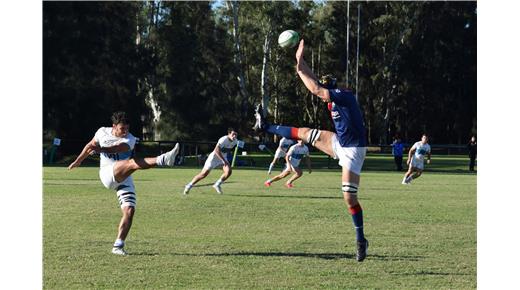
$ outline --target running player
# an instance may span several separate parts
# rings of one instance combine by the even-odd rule
[[[131,227],[136,205],[136,192],[131,174],[136,170],[147,169],[157,166],[173,166],[175,158],[179,151],[179,146],[178,142],[172,150],[156,157],[138,158],[132,156],[136,138],[129,131],[129,124],[125,112],[115,112],[112,116],[112,127],[103,127],[99,128],[90,142],[86,144],[79,156],[68,167],[69,170],[79,167],[84,159],[91,155],[98,153],[100,154],[100,169],[99,174],[101,181],[106,188],[115,190],[117,195],[122,213],[122,217],[119,225],[117,237],[112,249],[112,254],[123,255],[128,255],[124,249],[125,241]]]
[[[203,179],[209,174],[212,169],[223,167],[223,173],[219,179],[214,183],[213,187],[217,192],[218,194],[222,194],[221,184],[231,176],[232,170],[229,163],[227,159],[229,153],[237,144],[237,132],[232,128],[228,128],[228,134],[220,138],[217,143],[212,153],[210,153],[207,159],[201,172],[195,176],[190,183],[185,186],[183,194],[187,195],[193,186],[198,182]]]
[[[304,144],[302,140],[298,140],[297,144],[290,147],[285,157],[286,161],[286,167],[284,171],[278,175],[272,178],[265,181],[264,185],[268,187],[274,182],[284,178],[294,171],[294,175],[286,182],[286,187],[291,188],[293,187],[293,182],[302,176],[302,171],[300,168],[300,163],[302,158],[305,157],[308,169],[310,174],[312,172],[310,160],[308,147]]]
[[[364,237],[363,224],[363,212],[357,197],[361,170],[366,154],[365,128],[360,108],[355,96],[350,90],[338,89],[336,85],[336,79],[329,75],[322,78],[320,83],[303,59],[304,41],[302,38],[296,53],[296,69],[299,76],[308,90],[330,105],[329,107],[336,131],[336,133],[318,129],[300,128],[266,124],[260,105],[256,109],[255,117],[257,122],[253,128],[258,131],[263,131],[293,139],[301,139],[317,148],[335,159],[339,159],[339,163],[342,168],[342,190],[344,199],[352,218],[356,233],[357,249],[356,261],[363,261],[367,256],[368,240]]]
[[[288,149],[290,146],[294,144],[293,140],[282,137],[279,142],[279,145],[275,153],[275,155],[269,167],[268,174],[270,175],[272,171],[273,168],[278,160],[285,157]]]
[[[408,153],[407,165],[409,165],[409,169],[405,174],[402,181],[402,184],[406,185],[410,184],[412,180],[418,178],[422,173],[424,169],[424,158],[426,154],[428,156],[427,163],[430,164],[431,160],[431,148],[428,142],[428,136],[425,134],[423,134],[421,140],[415,143],[410,149]]]

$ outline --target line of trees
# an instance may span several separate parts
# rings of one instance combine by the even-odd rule
[[[109,125],[109,117],[114,110],[125,110],[130,114],[133,134],[144,139],[213,140],[222,135],[228,126],[236,127],[244,139],[251,133],[253,105],[263,102],[271,120],[276,123],[332,129],[326,108],[316,97],[309,94],[295,73],[295,49],[282,49],[277,44],[278,34],[287,29],[297,30],[306,42],[306,59],[316,74],[332,73],[338,77],[341,86],[347,86],[357,91],[367,127],[369,143],[386,143],[397,133],[411,142],[426,130],[435,143],[465,143],[468,136],[476,133],[476,52],[476,2],[354,2],[270,1],[172,2],[168,1],[132,2],[45,2],[43,6],[43,138],[90,139],[97,127]],[[359,64],[355,59],[359,39]],[[358,68],[359,80],[356,87],[356,72]],[[350,33],[347,40],[347,24]]]

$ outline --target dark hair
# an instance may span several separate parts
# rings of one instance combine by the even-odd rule
[[[234,128],[230,127],[228,127],[227,132],[229,134],[234,131],[235,131]]]
[[[114,112],[111,118],[112,122],[112,124],[116,124],[114,125],[121,124],[128,125],[129,123],[129,122],[126,116],[126,113],[121,111],[116,111],[118,112]]]
[[[337,88],[337,82],[336,78],[332,75],[330,74],[326,74],[328,75],[323,75],[320,79],[319,84],[323,87],[329,89],[333,89]]]

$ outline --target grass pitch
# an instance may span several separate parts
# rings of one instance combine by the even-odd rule
[[[263,184],[267,176],[265,170],[235,168],[231,178],[223,185],[224,195],[217,195],[211,186],[221,173],[218,169],[192,189],[188,197],[182,197],[183,186],[200,170],[195,168],[154,169],[136,172],[134,176],[138,199],[136,215],[126,245],[129,256],[121,257],[110,253],[120,215],[115,193],[104,188],[99,180],[97,167],[84,167],[69,171],[64,167],[45,167],[43,185],[43,283],[45,289],[72,289],[83,288],[110,289],[156,289],[160,288],[221,289],[281,288],[402,289],[476,289],[476,175],[462,173],[467,160],[447,157],[440,168],[427,172],[410,186],[401,186],[402,172],[363,170],[360,191],[360,201],[364,210],[365,232],[370,242],[369,255],[363,263],[355,262],[355,235],[351,219],[342,199],[339,170],[317,170],[296,181],[294,189],[286,189],[283,180],[266,189]],[[368,157],[368,168],[380,161],[391,166],[391,161]]]

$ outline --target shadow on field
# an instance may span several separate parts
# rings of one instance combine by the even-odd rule
[[[351,254],[339,253],[301,253],[268,252],[237,252],[235,253],[214,253],[195,255],[196,256],[218,257],[233,256],[248,256],[271,257],[296,257],[317,258],[329,260],[342,259],[350,259],[355,256]]]
[[[288,198],[309,199],[343,199],[343,197],[341,196],[312,196],[292,195],[264,195],[244,194],[226,194],[227,196],[248,197],[252,197],[273,198]]]
[[[314,258],[327,260],[350,259],[355,259],[355,254],[337,253],[319,253],[289,252],[232,252],[230,253],[208,253],[204,254],[184,253],[171,253],[171,255],[176,256],[208,257],[228,257],[241,256],[264,257],[291,257]],[[389,256],[385,255],[369,254],[366,260],[395,261],[419,261],[425,257],[420,256]],[[133,256],[159,256],[159,253],[146,253],[143,252],[139,253],[132,253]],[[425,275],[435,275],[432,273],[422,273]],[[443,275],[440,273],[436,273],[436,275]]]
[[[206,187],[211,186],[215,183],[213,182],[211,183],[207,183],[197,184],[193,185],[193,188],[200,187]],[[230,181],[226,181],[225,184],[230,184],[235,183],[237,182]]]
[[[454,276],[452,275],[465,276],[472,275],[474,274],[462,273],[448,273],[442,272],[422,271],[418,271],[416,272],[404,273],[402,273],[388,272],[393,275],[404,276],[408,276],[427,275],[446,276]]]

